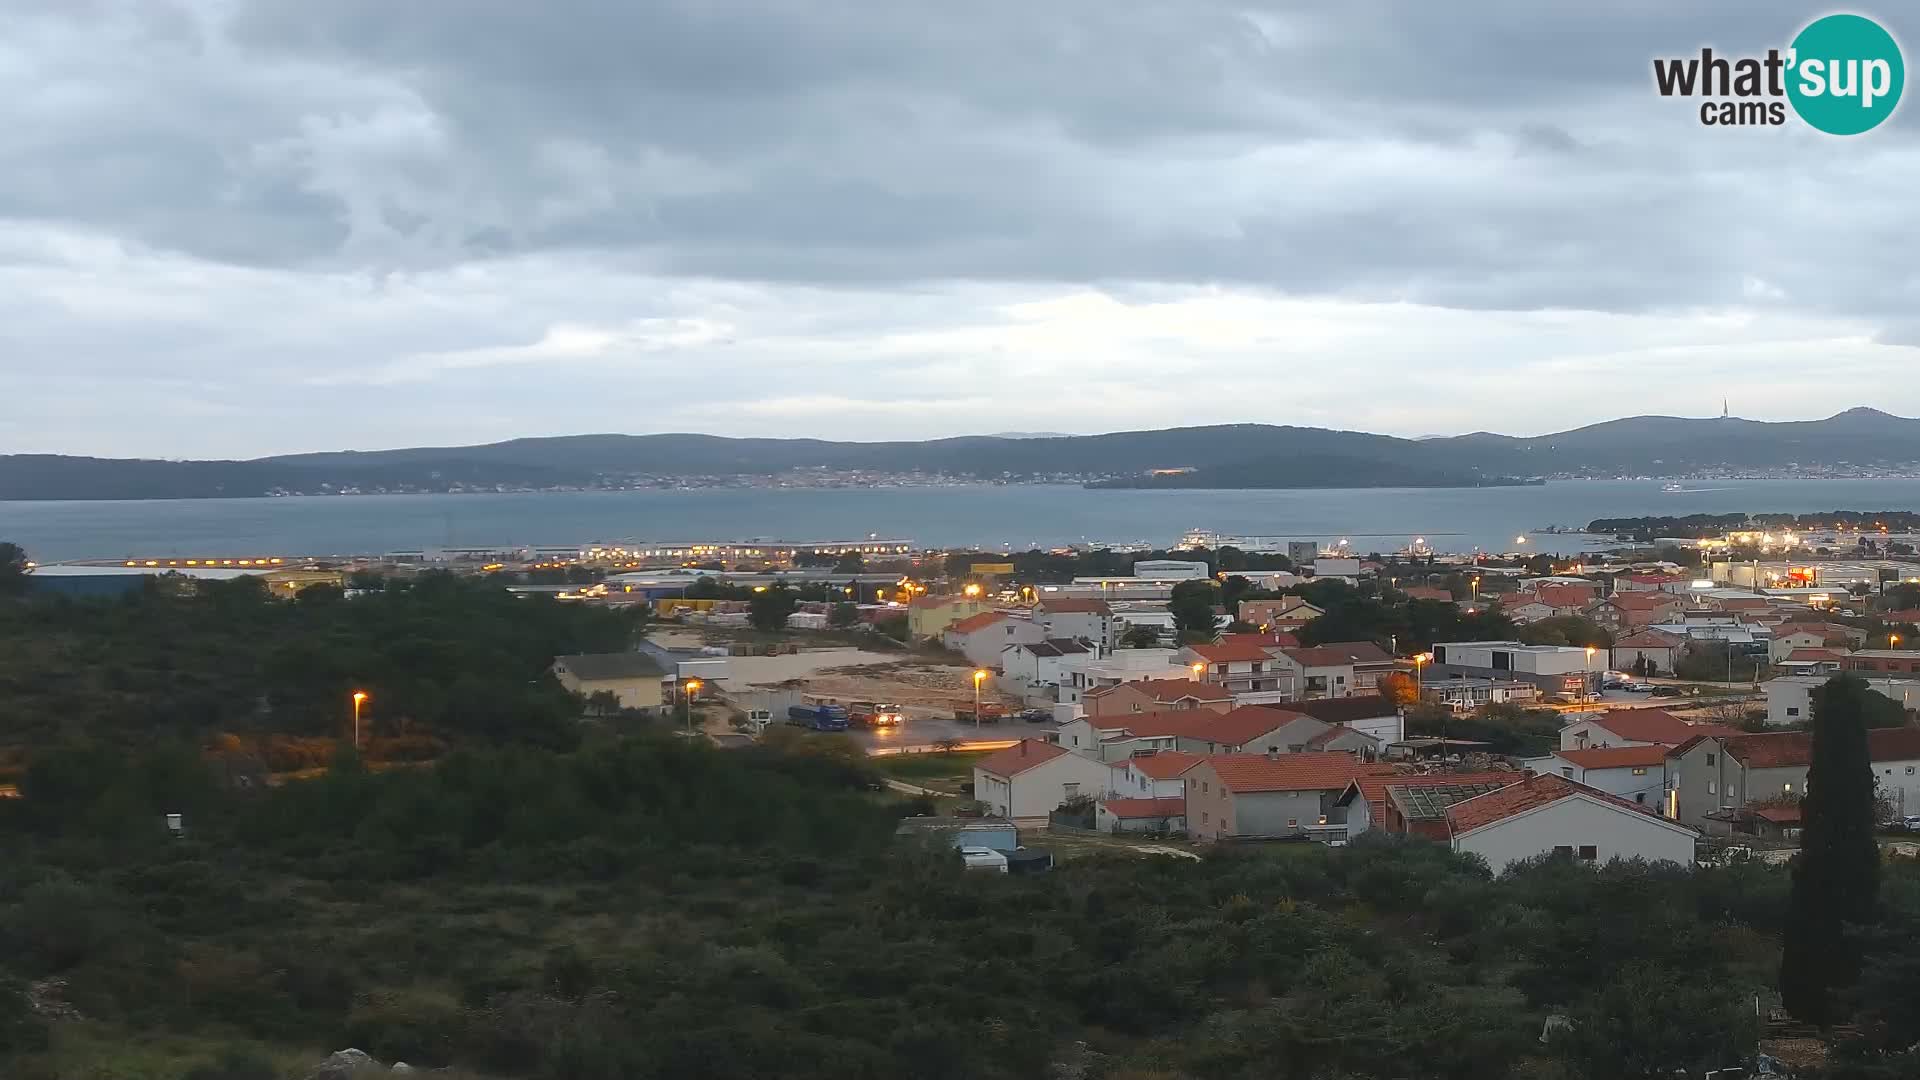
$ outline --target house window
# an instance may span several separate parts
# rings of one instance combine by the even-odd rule
[[[1790,782],[1783,783],[1783,794],[1791,795],[1795,786]]]
[[[1288,828],[1297,828],[1297,819],[1293,819],[1289,818],[1287,824]]]
[[[1636,776],[1645,776],[1648,770],[1644,767],[1636,767],[1631,770],[1631,775]]]
[[[1644,792],[1638,792],[1635,796],[1636,803],[1644,805],[1646,800],[1646,796]]]
[[[1063,783],[1063,796],[1069,800],[1078,796],[1080,784],[1076,783]]]
[[[1717,795],[1717,786],[1716,781],[1710,779],[1707,784],[1708,795]]]
[[[1561,767],[1559,771],[1563,777],[1572,778],[1573,772],[1572,767]]]
[[[1143,706],[1139,703],[1133,703],[1130,710],[1135,713],[1139,713],[1143,711]]]
[[[1800,709],[1797,707],[1788,707],[1786,710],[1786,715],[1793,717],[1800,715]]]
[[[1597,848],[1593,845],[1581,845],[1578,851],[1578,858],[1584,861],[1597,861]]]
[[[1201,784],[1201,789],[1204,794],[1209,790],[1208,783],[1203,781]]]
[[[1558,856],[1569,857],[1573,854],[1573,848],[1569,845],[1556,845],[1553,850],[1554,855]]]
[[[1203,810],[1202,816],[1202,820],[1203,824],[1208,823],[1210,819],[1209,813]]]
[[[1706,765],[1711,766],[1715,765],[1716,761],[1714,753],[1708,753],[1706,756]]]

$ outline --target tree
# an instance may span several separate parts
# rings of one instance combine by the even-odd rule
[[[0,542],[0,596],[9,595],[18,595],[24,593],[27,561],[25,551],[15,544],[8,542]]]
[[[1237,616],[1240,601],[1252,588],[1252,582],[1247,578],[1238,574],[1227,577],[1222,583],[1220,589],[1220,601],[1230,616]]]
[[[1181,581],[1173,587],[1169,604],[1169,609],[1174,619],[1176,631],[1184,638],[1190,637],[1210,641],[1215,635],[1216,625],[1214,584],[1208,580]]]
[[[1847,927],[1872,922],[1879,878],[1879,852],[1873,836],[1874,780],[1866,738],[1867,698],[1879,696],[1858,676],[1838,675],[1814,692],[1811,759],[1802,806],[1801,850],[1792,870],[1792,887],[1779,980],[1784,1006],[1800,1019],[1825,1026],[1837,1018],[1835,995],[1858,980],[1861,962],[1857,942],[1848,937]]]
[[[865,572],[865,564],[863,556],[856,552],[849,552],[839,557],[833,567],[835,573],[859,574]]]
[[[1387,702],[1397,707],[1404,707],[1417,704],[1419,700],[1418,687],[1414,678],[1404,672],[1394,671],[1382,674],[1376,681],[1376,689]]]
[[[1611,634],[1592,620],[1576,615],[1563,615],[1539,620],[1522,626],[1519,631],[1519,640],[1526,644],[1604,648],[1611,648],[1613,641]]]
[[[856,605],[848,602],[834,604],[830,610],[828,621],[830,626],[843,629],[855,625],[859,620],[859,613]]]
[[[1152,648],[1158,645],[1160,640],[1159,632],[1153,626],[1142,624],[1130,624],[1120,638],[1120,645],[1124,648]]]
[[[784,629],[798,602],[792,590],[784,585],[773,585],[754,592],[749,599],[748,621],[753,628],[765,632],[774,632]]]

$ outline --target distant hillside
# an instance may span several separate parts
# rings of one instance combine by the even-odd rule
[[[1821,421],[1771,423],[1729,418],[1634,417],[1532,438],[1481,433],[1415,440],[1351,431],[1254,424],[1223,425],[1078,436],[1015,433],[909,442],[861,443],[803,439],[739,439],[697,434],[587,435],[520,439],[486,445],[317,453],[238,461],[171,462],[28,455],[0,457],[0,499],[88,499],[235,497],[287,492],[549,488],[764,476],[800,469],[926,474],[991,481],[1069,480],[1109,487],[1183,487],[1472,486],[1546,475],[1679,475],[1710,469],[1895,467],[1920,463],[1920,422],[1859,407]],[[1153,470],[1190,469],[1178,475],[1150,476]]]

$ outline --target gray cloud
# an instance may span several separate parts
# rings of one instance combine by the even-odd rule
[[[1817,337],[1908,345],[1915,294],[1908,190],[1920,160],[1910,107],[1871,137],[1835,140],[1799,128],[1717,131],[1652,91],[1651,57],[1784,44],[1809,13],[1785,2],[1719,7],[1643,2],[1548,9],[1511,0],[1248,5],[1202,0],[940,3],[702,0],[528,4],[511,0],[0,0],[9,33],[0,46],[0,279],[19,290],[1,301],[0,362],[28,383],[0,415],[0,438],[41,446],[110,432],[85,420],[83,402],[170,368],[153,392],[241,414],[230,429],[151,438],[259,450],[326,445],[327,428],[286,416],[250,431],[244,400],[298,383],[320,404],[358,384],[458,395],[495,435],[576,428],[559,396],[525,386],[499,396],[517,365],[587,365],[601,377],[676,386],[675,364],[696,363],[709,390],[754,396],[769,422],[834,396],[811,384],[829,355],[884,356],[949,392],[993,370],[1000,339],[980,354],[898,356],[883,336],[1007,325],[1006,306],[1098,288],[1117,298],[1217,287],[1285,307],[1296,300],[1484,313],[1483,335],[1519,374],[1560,347],[1542,335],[1508,342],[1504,312],[1610,313],[1619,349],[1641,340],[1642,320],[1730,312]],[[1141,322],[1143,369],[1194,364],[1194,333]],[[410,442],[404,407],[354,436],[375,443]],[[1373,356],[1404,366],[1425,344],[1417,337],[1372,343]],[[1424,432],[1415,399],[1381,405],[1381,420]],[[1111,389],[1134,424],[1156,422],[1134,386]],[[1301,409],[1344,399],[1338,386],[1288,396]],[[42,426],[28,399],[80,426]],[[937,397],[887,374],[892,396]]]

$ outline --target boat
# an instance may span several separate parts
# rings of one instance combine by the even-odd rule
[[[1670,482],[1663,485],[1661,491],[1668,493],[1678,493],[1683,492],[1686,490],[1679,482]]]

